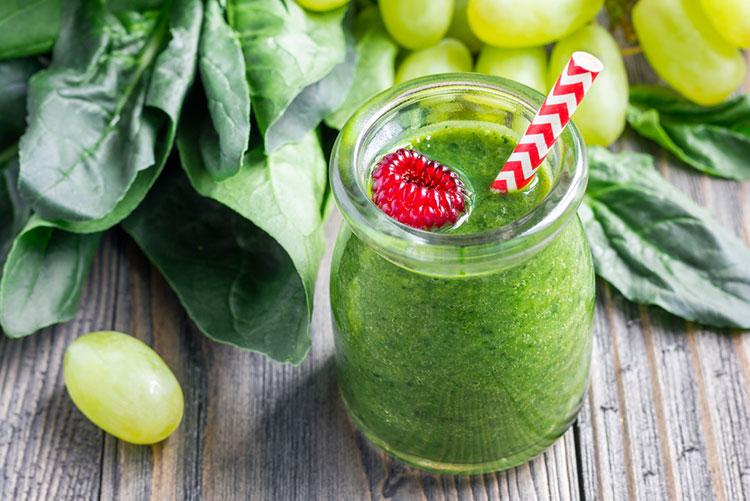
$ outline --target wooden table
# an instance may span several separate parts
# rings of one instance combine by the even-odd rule
[[[733,500],[750,499],[750,332],[705,328],[674,317],[658,309],[631,304],[603,281],[598,281],[591,383],[578,421],[548,452],[529,463],[506,472],[470,477],[453,477],[424,473],[392,459],[371,445],[357,432],[341,404],[336,385],[328,295],[330,250],[340,218],[337,214],[328,225],[329,249],[321,267],[312,328],[312,351],[300,368],[278,365],[263,357],[209,341],[197,331],[162,278],[125,234],[116,229],[108,233],[93,264],[76,319],[20,340],[0,339],[0,500],[65,499],[356,500],[375,499],[460,500],[533,499],[656,499]],[[167,441],[150,447],[125,444],[100,431],[75,408],[63,387],[62,360],[66,345],[83,333],[104,328],[129,332],[153,346],[175,372],[185,392],[185,414],[181,426]],[[721,221],[750,243],[750,184],[707,178],[681,166],[669,154],[627,132],[615,149],[637,149],[653,153],[664,175],[701,204],[716,211]],[[628,59],[631,81],[653,80],[653,75],[640,55]],[[743,90],[750,93],[750,77]]]

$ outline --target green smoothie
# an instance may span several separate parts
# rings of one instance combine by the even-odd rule
[[[331,275],[331,295],[341,392],[351,414],[368,438],[398,458],[421,467],[443,472],[476,473],[512,467],[540,453],[567,429],[579,409],[587,381],[591,350],[591,330],[594,300],[594,278],[589,249],[578,218],[573,218],[562,231],[536,255],[510,268],[478,276],[438,278],[399,267],[365,246],[344,223],[335,250]],[[459,172],[470,191],[468,214],[442,233],[477,233],[499,227],[523,216],[544,199],[553,181],[548,169],[540,169],[532,186],[514,195],[495,195],[487,189],[516,144],[500,130],[475,125],[463,126],[450,125],[395,144],[393,148],[411,147]]]
[[[493,193],[488,189],[504,162],[510,155],[516,143],[503,134],[501,129],[497,128],[445,125],[437,128],[428,134],[424,134],[407,142],[399,143],[398,147],[405,147],[421,152],[431,159],[448,166],[460,175],[469,190],[469,214],[460,219],[457,225],[450,226],[440,231],[451,233],[477,233],[499,227],[520,218],[541,202],[550,189],[551,181],[549,171],[544,163],[531,185],[525,189],[511,194],[500,195]]]

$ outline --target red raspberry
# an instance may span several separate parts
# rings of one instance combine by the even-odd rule
[[[440,228],[448,222],[455,223],[460,215],[465,212],[465,198],[466,194],[463,183],[456,173],[449,168],[415,151],[402,148],[393,153],[385,155],[377,165],[372,174],[372,199],[383,212],[402,223],[419,229],[428,230],[434,227]]]

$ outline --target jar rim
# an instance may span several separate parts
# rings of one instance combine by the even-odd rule
[[[583,138],[574,123],[570,122],[548,156],[557,160],[561,165],[549,191],[543,200],[523,216],[502,226],[477,233],[449,233],[421,230],[402,224],[382,212],[370,199],[359,170],[366,139],[382,118],[401,107],[441,93],[494,95],[518,106],[518,110],[534,116],[546,96],[522,84],[499,77],[472,73],[447,73],[419,78],[394,86],[372,98],[353,114],[341,130],[332,150],[329,173],[332,190],[337,206],[356,235],[383,257],[412,270],[442,276],[473,274],[496,271],[536,253],[557,235],[572,217],[581,203],[587,182],[588,164]],[[573,153],[566,168],[562,165]],[[570,151],[564,155],[563,148]]]

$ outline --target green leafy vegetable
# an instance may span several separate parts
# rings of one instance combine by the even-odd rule
[[[352,43],[347,45],[345,60],[333,67],[329,74],[319,81],[306,87],[291,103],[284,114],[271,127],[266,133],[266,148],[272,151],[284,144],[297,141],[317,126],[325,116],[339,107],[344,99],[352,84],[357,57],[357,53]]]
[[[14,58],[43,53],[51,49],[57,37],[62,22],[62,0],[3,0],[0,4],[0,59],[7,58]]]
[[[225,20],[223,10],[217,0],[208,0],[199,51],[199,66],[202,84],[205,91],[211,121],[199,125],[201,132],[199,137],[202,160],[209,173],[215,180],[220,181],[237,173],[242,165],[242,160],[247,150],[250,131],[250,93],[245,74],[245,63],[239,41]]]
[[[196,194],[183,174],[175,169],[164,173],[151,193],[136,211],[122,223],[124,227],[169,282],[196,325],[208,336],[217,341],[262,353],[277,361],[298,364],[303,360],[310,346],[308,331],[309,326],[304,287],[286,252],[265,232],[222,204]],[[212,182],[205,172],[207,182]]]
[[[125,11],[115,16],[98,0],[65,0],[65,23],[55,48],[52,66],[32,77],[29,94],[29,126],[20,143],[21,157],[20,190],[41,217],[52,220],[87,221],[105,218],[115,210],[117,217],[106,219],[106,225],[113,224],[136,206],[160,172],[173,141],[179,112],[186,92],[192,80],[202,15],[202,2],[198,0],[173,0],[157,11]],[[87,227],[84,231],[96,231],[100,227]]]
[[[353,82],[343,101],[337,109],[325,117],[326,125],[336,129],[341,129],[351,115],[371,97],[393,85],[395,59],[398,52],[398,47],[390,38],[386,31],[376,7],[372,7],[360,14],[355,24],[355,37],[360,32],[356,46],[358,57],[354,71]]]
[[[113,13],[118,14],[122,12],[137,10],[139,11],[146,10],[158,9],[164,6],[170,0],[104,0],[109,10]]]
[[[750,95],[742,95],[715,106],[705,107],[694,104],[668,89],[656,86],[636,86],[631,89],[627,120],[636,131],[662,145],[684,162],[705,173],[732,179],[750,179]]]
[[[585,200],[579,212],[592,250],[597,272],[631,301],[657,305],[678,316],[708,325],[750,328],[750,251],[734,233],[722,227],[710,212],[696,204],[663,178],[653,166],[653,159],[648,155],[633,153],[614,154],[602,148],[594,147],[589,149],[591,171]]]
[[[32,218],[14,241],[4,266],[0,287],[0,323],[7,336],[19,337],[31,334],[46,326],[69,320],[75,315],[86,275],[102,234],[77,234],[65,232],[36,217]]]
[[[12,147],[13,153],[6,155],[10,157],[15,156],[18,138],[22,135],[25,128],[27,82],[34,73],[40,69],[40,65],[34,59],[15,59],[6,61],[0,61],[0,104],[0,163],[3,163],[3,151]]]
[[[283,127],[279,130],[273,129],[274,124],[283,116],[292,102],[306,87],[319,81],[329,74],[334,67],[345,59],[346,46],[344,33],[341,22],[347,7],[320,13],[309,12],[302,8],[293,0],[230,0],[227,10],[230,24],[236,32],[240,40],[245,58],[247,77],[252,97],[254,113],[267,150],[271,150],[290,140],[298,141],[301,137],[292,138]]]
[[[10,249],[14,239],[24,226],[30,215],[29,207],[21,200],[16,188],[18,176],[18,162],[16,156],[4,164],[0,164],[0,263],[4,262]]]
[[[178,140],[181,162],[195,188],[201,195],[212,198],[224,204],[248,219],[276,240],[289,255],[302,279],[307,297],[308,315],[312,310],[313,292],[318,269],[325,247],[322,215],[324,207],[327,179],[327,167],[316,134],[312,132],[307,134],[300,142],[285,145],[266,157],[261,147],[252,148],[246,156],[243,167],[235,176],[218,183],[213,180],[200,161],[201,157],[190,134],[181,135]],[[187,127],[188,131],[195,131],[194,127]]]
[[[123,11],[116,17],[99,1],[74,2],[66,2],[66,24],[60,35],[52,66],[31,79],[29,96],[30,126],[21,141],[20,189],[37,213],[14,239],[0,282],[0,322],[8,336],[24,336],[46,326],[68,320],[75,314],[83,283],[102,231],[129,214],[140,202],[161,171],[174,139],[175,126],[185,93],[191,83],[203,6],[199,0],[177,0],[158,12]],[[40,215],[60,220],[46,221]]]

